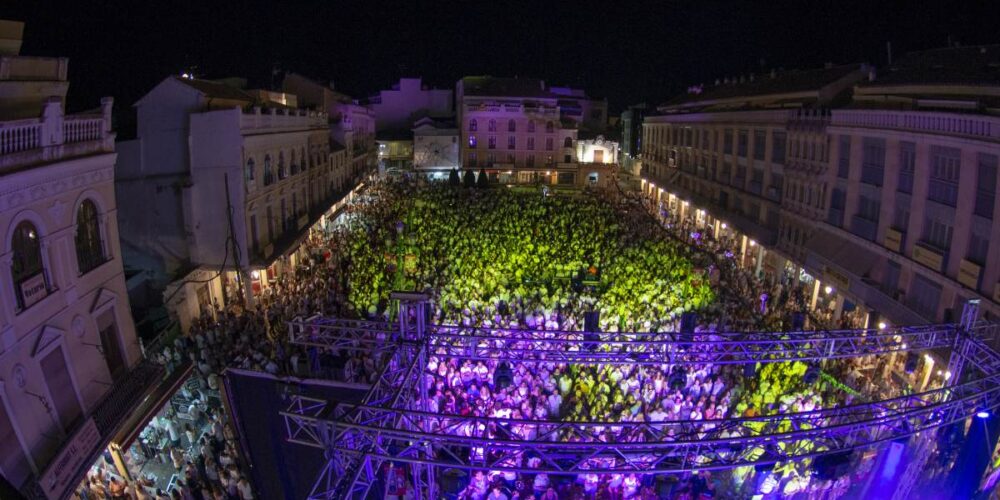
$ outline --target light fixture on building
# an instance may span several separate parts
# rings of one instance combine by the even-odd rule
[[[945,371],[943,376],[945,380],[950,380],[951,376],[952,378],[952,373],[949,371]]]
[[[753,247],[757,244],[756,243],[754,240],[750,240],[749,242],[749,246],[752,247]]]
[[[884,322],[879,322],[878,325],[878,329],[880,330],[884,330],[887,328],[887,324]]]
[[[251,273],[251,277],[255,280],[259,279],[260,278],[260,274],[258,270],[253,270]]]
[[[721,223],[721,228],[723,229],[727,229],[727,224],[725,223]]]
[[[827,285],[824,289],[824,290],[826,294],[830,294],[833,293],[834,290],[832,286]]]

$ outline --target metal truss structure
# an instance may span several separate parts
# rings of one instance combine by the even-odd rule
[[[873,330],[703,334],[542,332],[502,329],[478,329],[426,324],[427,297],[415,294],[395,294],[401,305],[396,324],[316,318],[290,324],[291,341],[312,347],[370,353],[384,357],[382,371],[361,404],[336,404],[303,396],[296,397],[283,414],[288,441],[323,449],[328,462],[309,496],[316,499],[368,498],[385,463],[407,464],[420,497],[437,498],[436,472],[444,468],[538,474],[677,473],[695,470],[716,470],[804,459],[906,437],[963,420],[981,410],[1000,408],[1000,354],[990,346],[1000,337],[1000,325],[977,323],[978,303],[968,304],[961,323]],[[650,422],[568,422],[445,415],[428,411],[425,369],[430,355],[477,360],[503,360],[513,365],[542,363],[682,365],[696,363],[743,364],[822,360],[929,350],[949,350],[950,385],[920,393],[812,411],[746,418]],[[537,458],[541,462],[528,467],[528,458]]]

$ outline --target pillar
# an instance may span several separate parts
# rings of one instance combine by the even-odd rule
[[[761,276],[764,257],[765,251],[762,245],[756,245],[757,249],[758,249],[757,254],[755,266],[755,276],[759,277]]]
[[[245,301],[245,305],[248,309],[255,305],[255,299],[253,295],[252,285],[252,281],[250,278],[250,269],[242,269],[244,270],[237,271],[238,277],[243,286],[243,292]],[[261,281],[263,282],[264,278],[262,273]]]
[[[814,279],[813,288],[811,295],[810,303],[809,308],[810,311],[815,311],[819,292],[821,284],[819,279]]]

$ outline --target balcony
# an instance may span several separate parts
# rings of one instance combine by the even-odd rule
[[[905,130],[932,134],[968,137],[981,140],[1000,141],[1000,118],[962,114],[914,111],[854,110],[841,110],[832,112],[831,126]]]
[[[925,242],[918,242],[913,248],[912,256],[913,260],[937,272],[941,272],[943,265],[946,260],[946,252],[938,249]]]
[[[54,162],[92,154],[113,152],[115,135],[111,130],[111,109],[113,102],[112,98],[108,97],[101,100],[101,114],[64,115],[61,103],[58,98],[49,99],[44,105],[41,118],[37,118],[0,122],[0,173],[6,170],[37,164]]]
[[[257,131],[274,131],[288,129],[307,129],[328,128],[327,114],[322,112],[288,109],[279,110],[272,107],[264,113],[260,107],[254,107],[248,114],[240,111],[239,124],[240,128],[243,133]]]
[[[962,284],[974,290],[978,290],[982,273],[982,267],[976,263],[966,259],[962,259],[959,267],[957,280]]]
[[[906,233],[894,228],[890,227],[886,229],[883,245],[886,248],[897,253],[902,253],[904,246]]]

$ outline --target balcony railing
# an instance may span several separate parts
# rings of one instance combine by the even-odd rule
[[[994,117],[935,112],[870,110],[839,110],[832,113],[831,126],[859,127],[887,129],[896,129],[930,133],[937,135],[954,135],[994,141],[1000,140],[1000,118]]]
[[[58,98],[52,98],[43,105],[42,114],[40,118],[0,122],[0,170],[104,152],[113,152],[115,134],[111,131],[111,109],[113,101],[110,97],[101,100],[102,113],[98,114],[64,115],[61,102]]]

